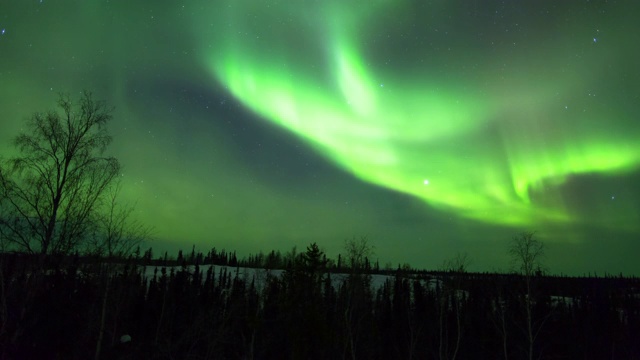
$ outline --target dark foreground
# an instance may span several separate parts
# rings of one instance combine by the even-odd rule
[[[528,292],[526,278],[514,275],[457,273],[375,272],[368,267],[347,269],[329,268],[304,256],[287,263],[283,273],[221,265],[219,259],[200,255],[175,263],[136,258],[114,264],[95,259],[68,258],[57,261],[38,261],[23,255],[5,254],[1,256],[0,319],[0,354],[3,359],[295,359],[528,359],[530,354],[536,359],[640,359],[640,280],[636,278],[610,277],[567,278],[538,275],[530,279]]]

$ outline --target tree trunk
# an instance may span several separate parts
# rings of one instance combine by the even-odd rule
[[[99,360],[102,349],[102,345],[104,337],[106,320],[107,310],[108,298],[110,287],[110,273],[108,272],[105,284],[105,288],[102,305],[101,311],[101,315],[99,333],[96,345],[96,349],[94,359]]]

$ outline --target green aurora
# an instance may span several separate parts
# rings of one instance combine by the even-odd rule
[[[505,243],[514,233],[534,229],[549,245],[549,268],[554,272],[621,271],[640,274],[631,254],[640,252],[640,197],[638,186],[640,162],[640,100],[636,14],[640,13],[637,3],[557,2],[404,1],[286,1],[225,0],[154,4],[140,2],[12,1],[0,11],[0,68],[3,152],[10,152],[9,141],[29,114],[53,107],[56,91],[76,92],[86,87],[117,107],[113,126],[114,152],[125,166],[125,199],[137,203],[138,217],[156,228],[157,247],[224,247],[244,253],[301,247],[314,240],[335,255],[346,237],[369,235],[381,261],[406,262],[431,269],[458,252],[468,252],[477,271],[506,268]]]
[[[591,87],[593,66],[566,75],[546,74],[545,68],[557,68],[563,57],[535,51],[536,43],[527,45],[534,58],[514,66],[527,77],[509,74],[505,84],[489,90],[485,67],[479,66],[458,83],[440,79],[428,65],[405,70],[394,68],[390,71],[364,56],[371,41],[373,24],[382,22],[389,28],[401,27],[413,10],[406,4],[376,3],[370,12],[359,12],[359,2],[337,1],[295,5],[289,3],[254,5],[255,1],[230,1],[224,14],[230,26],[219,43],[224,45],[211,51],[212,74],[226,85],[234,95],[265,118],[301,136],[334,162],[363,180],[417,197],[437,208],[482,221],[530,227],[545,220],[567,222],[586,221],[566,208],[560,196],[549,189],[562,185],[568,176],[595,173],[615,174],[636,169],[640,160],[640,127],[630,131],[601,133],[598,125],[605,121],[632,124],[631,114],[604,112],[591,108],[589,113],[553,112],[552,108],[563,109],[561,100],[578,89]],[[297,41],[284,44],[289,50],[270,49],[273,44],[282,43],[285,35],[301,30],[304,35]],[[380,19],[379,15],[392,5],[401,8],[393,18]],[[323,50],[307,58],[302,50],[308,42]],[[536,77],[549,78],[531,91],[512,91],[530,87]],[[287,12],[304,14],[291,22],[278,21]],[[597,219],[605,225],[616,225],[617,213],[613,218]],[[485,141],[495,131],[500,141]],[[261,14],[257,22],[246,12]],[[429,48],[426,52],[415,56],[428,57]],[[540,197],[532,202],[531,193]]]

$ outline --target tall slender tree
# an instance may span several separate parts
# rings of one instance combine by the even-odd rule
[[[345,258],[349,266],[349,274],[344,280],[342,284],[344,299],[344,323],[345,335],[343,351],[343,359],[349,356],[353,359],[360,357],[358,344],[365,327],[364,323],[367,313],[369,303],[368,299],[371,299],[371,277],[366,266],[369,257],[373,254],[374,248],[369,242],[367,237],[363,236],[358,240],[355,238],[345,240],[344,246]]]
[[[462,278],[466,272],[470,262],[467,254],[462,254],[458,253],[455,257],[446,261],[443,266],[443,271],[444,275],[439,297],[439,358],[456,360],[459,352],[463,332],[462,319],[464,302],[462,298],[461,282]],[[447,319],[448,312],[455,316],[455,331],[453,344],[449,344],[449,325]]]
[[[117,199],[121,188],[121,182],[116,180],[115,185],[110,188],[101,204],[103,208],[97,216],[94,233],[88,245],[88,251],[106,260],[105,266],[101,267],[100,273],[103,284],[102,304],[98,336],[94,358],[98,360],[101,355],[105,331],[106,321],[110,299],[112,277],[116,269],[116,261],[121,260],[132,254],[134,248],[150,236],[151,229],[131,217],[134,207],[120,204]]]
[[[534,344],[536,340],[544,322],[538,323],[535,321],[533,312],[534,308],[534,293],[533,282],[538,275],[542,272],[542,264],[541,260],[544,255],[544,244],[534,236],[534,232],[524,232],[513,238],[508,251],[512,259],[514,267],[524,278],[525,292],[523,301],[524,305],[525,319],[525,330],[527,341],[527,359],[533,360],[534,356]]]

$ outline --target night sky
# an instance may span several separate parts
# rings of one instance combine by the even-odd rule
[[[54,108],[59,91],[76,96],[85,88],[116,108],[110,131],[115,138],[110,151],[123,163],[124,199],[136,204],[136,217],[154,228],[153,251],[222,248],[237,250],[240,256],[260,251],[300,249],[315,241],[331,256],[336,256],[347,238],[368,236],[382,267],[388,262],[432,269],[459,253],[468,253],[475,271],[509,270],[506,245],[517,232],[534,231],[548,246],[545,261],[550,272],[580,275],[589,273],[640,274],[640,21],[640,1],[542,1],[306,0],[302,1],[236,0],[153,1],[111,0],[3,0],[0,4],[0,152],[11,156],[11,141],[32,113]]]

